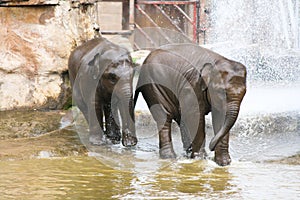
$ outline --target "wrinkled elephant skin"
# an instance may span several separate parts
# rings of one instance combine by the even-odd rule
[[[75,49],[70,56],[68,66],[70,79],[73,91],[73,99],[83,114],[88,123],[90,135],[89,139],[92,144],[100,145],[107,143],[119,143],[121,139],[124,146],[134,146],[137,142],[135,133],[132,85],[133,76],[134,72],[132,60],[127,50],[105,39],[100,37],[88,41]],[[120,132],[120,120],[122,123],[122,135]],[[121,119],[119,119],[118,111],[120,113]]]
[[[210,150],[215,151],[215,159],[216,163],[222,166],[230,164],[231,160],[228,150],[229,132],[237,118],[242,100],[246,92],[246,68],[242,64],[228,59],[218,54],[204,48],[191,44],[174,44],[161,47],[151,52],[142,66],[134,99],[136,103],[139,92],[141,92],[157,125],[159,132],[159,145],[161,158],[176,158],[172,144],[171,131],[171,124],[172,120],[176,121],[180,128],[183,145],[187,153],[191,153],[190,157],[205,157],[205,115],[212,111],[212,119],[215,136],[211,141],[209,146]]]

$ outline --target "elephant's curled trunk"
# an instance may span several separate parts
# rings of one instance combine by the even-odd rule
[[[228,103],[227,104],[227,109],[225,117],[224,123],[218,132],[212,139],[209,145],[210,150],[213,151],[217,145],[229,131],[232,127],[237,119],[239,111],[240,103],[237,101],[233,101]]]

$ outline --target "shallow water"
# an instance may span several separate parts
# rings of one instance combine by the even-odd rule
[[[138,133],[139,142],[136,147],[129,149],[120,145],[106,146],[91,146],[87,141],[87,130],[85,124],[77,124],[73,126],[51,132],[42,136],[32,138],[12,139],[0,140],[0,199],[299,199],[300,195],[300,133],[273,134],[262,136],[245,135],[239,136],[233,135],[231,139],[230,150],[233,162],[230,166],[224,167],[217,166],[213,160],[213,153],[209,152],[208,160],[193,160],[185,158],[177,128],[175,128],[174,141],[175,150],[178,156],[177,160],[162,160],[158,158],[158,140],[155,128],[150,126],[138,127]],[[83,151],[84,147],[89,151]],[[208,142],[211,136],[207,138]]]
[[[207,199],[293,199],[299,198],[300,192],[299,174],[300,169],[299,165],[293,165],[265,163],[239,162],[233,162],[231,166],[227,167],[218,167],[211,161],[178,160],[151,173],[144,172],[140,169],[131,171],[115,169],[102,164],[100,160],[93,157],[73,157],[45,159],[37,159],[0,162],[1,171],[0,176],[1,180],[0,183],[1,199],[105,199],[109,198],[126,199],[147,199],[151,198],[166,199],[184,199],[188,198]]]

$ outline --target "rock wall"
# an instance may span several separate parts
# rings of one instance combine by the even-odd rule
[[[94,36],[93,26],[95,22],[96,10],[93,2],[89,2],[84,0],[79,1],[45,0],[16,1],[14,0],[0,0],[0,85],[0,110],[6,110],[18,108],[41,108],[60,109],[66,102],[67,98],[70,93],[67,83],[67,64],[69,55],[72,49],[78,45]]]

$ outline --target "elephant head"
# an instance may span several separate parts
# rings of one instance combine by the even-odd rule
[[[202,90],[207,90],[207,96],[208,102],[211,107],[213,128],[215,133],[215,135],[211,141],[209,146],[210,150],[214,150],[216,146],[229,131],[232,127],[237,119],[239,112],[241,103],[244,96],[246,92],[246,70],[245,66],[240,63],[223,58],[212,64],[205,64],[202,70],[201,75],[204,82]]]

